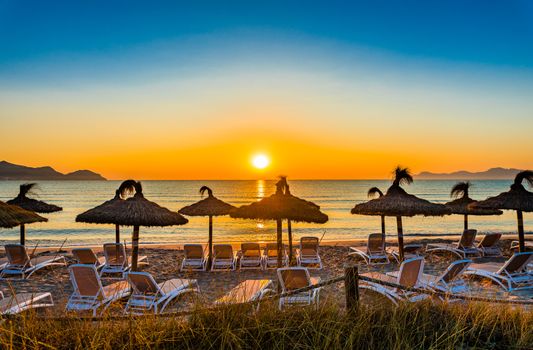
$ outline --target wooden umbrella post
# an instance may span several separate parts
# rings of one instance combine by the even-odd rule
[[[282,240],[282,222],[281,218],[276,220],[277,226],[277,267],[280,268],[282,267]]]
[[[466,213],[464,216],[464,230],[468,230],[468,216]]]
[[[208,249],[208,254],[207,269],[210,269],[211,265],[212,258],[213,254],[213,216],[210,215],[209,218],[209,230]]]
[[[292,235],[292,229],[291,220],[289,219],[287,223],[288,227],[288,235],[289,253],[289,264],[292,263],[293,258],[293,254]]]
[[[385,239],[385,216],[381,216],[381,231],[383,239]]]
[[[25,245],[25,224],[21,224],[20,227],[20,243],[21,245]]]
[[[139,241],[139,226],[134,226],[133,230],[132,239],[132,266],[131,270],[133,271],[137,271],[138,263],[138,255],[139,245],[138,247]]]
[[[117,223],[115,226],[115,243],[120,243],[120,227]]]
[[[404,259],[404,252],[403,233],[402,218],[401,216],[397,216],[397,230],[398,234],[399,254],[399,260],[402,262]]]
[[[523,214],[521,210],[517,210],[518,231],[519,243],[519,252],[525,252],[525,240],[524,231],[523,218]]]

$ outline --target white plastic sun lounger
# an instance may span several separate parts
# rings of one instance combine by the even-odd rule
[[[381,233],[373,233],[368,236],[368,241],[366,247],[350,247],[350,251],[347,255],[356,255],[362,257],[368,265],[373,264],[387,264],[390,262],[387,253],[385,249],[385,239]]]
[[[172,279],[158,284],[150,274],[146,272],[127,272],[126,277],[132,288],[132,293],[125,307],[125,313],[134,314],[142,314],[152,312],[155,314],[161,314],[173,299],[187,292],[200,292],[197,280],[191,279]]]
[[[252,302],[257,300],[261,300],[266,294],[273,292],[272,288],[273,284],[272,280],[245,280],[232,289],[226,294],[222,297],[216,300],[215,304],[220,305],[238,304],[243,303]],[[256,310],[257,310],[259,306],[258,304]]]
[[[184,250],[185,256],[181,264],[180,271],[191,270],[195,270],[206,271],[207,265],[207,260],[205,255],[204,248],[201,244],[184,244]]]
[[[403,261],[396,276],[374,272],[365,273],[360,275],[388,282],[393,283],[407,287],[421,287],[421,280],[424,264],[424,259],[420,257],[408,259]],[[359,288],[369,290],[383,295],[396,305],[401,301],[416,302],[427,298],[427,295],[406,291],[402,289],[390,287],[374,282],[361,281]]]
[[[106,243],[103,247],[105,259],[105,263],[100,272],[100,276],[104,277],[104,274],[122,274],[117,278],[123,279],[125,273],[131,269],[131,257],[127,257],[125,246],[123,243]],[[148,258],[145,256],[139,256],[138,259],[139,264],[147,264],[146,259]]]
[[[267,243],[266,246],[264,255],[265,263],[265,268],[269,269],[270,268],[277,268],[277,260],[278,256],[277,245],[276,243]],[[283,246],[282,249],[282,266],[288,266],[288,257],[285,246]]]
[[[264,259],[259,243],[241,243],[241,252],[240,256],[239,265],[240,269],[263,269],[263,265]]]
[[[533,258],[533,252],[524,252],[520,253],[516,253],[504,263],[490,263],[492,262],[472,264],[471,265],[464,274],[490,279],[505,290],[510,291],[533,288],[533,275],[526,268]]]
[[[231,244],[217,244],[213,246],[213,255],[212,262],[211,271],[222,270],[236,270],[236,253],[234,252]]]
[[[0,274],[0,278],[4,278],[9,275],[17,275],[24,279],[29,278],[32,274],[41,269],[50,266],[66,266],[66,262],[64,256],[60,255],[50,256],[41,256],[30,258],[26,250],[25,246],[18,244],[5,244],[5,249],[8,261],[6,265]]]
[[[70,277],[74,290],[67,303],[66,308],[67,311],[91,311],[95,317],[98,309],[102,306],[102,312],[113,302],[130,295],[131,291],[130,287],[127,281],[119,281],[103,287],[98,273],[95,266],[91,265],[75,264],[70,266]]]
[[[424,248],[425,247],[421,244],[411,243],[404,245],[404,260],[422,256]],[[401,263],[400,258],[399,252],[399,248],[397,247],[388,247],[387,252],[395,259],[397,263]]]
[[[469,255],[474,255],[479,256],[480,252],[475,245],[475,238],[478,230],[471,229],[467,230],[464,230],[459,241],[454,244],[440,244],[442,243],[427,244],[426,249],[426,253],[441,252],[449,252],[457,255],[462,259],[466,258],[468,254]]]
[[[2,268],[5,268],[6,265],[7,267],[8,261],[7,257],[5,258],[0,258],[0,271],[4,269]]]
[[[502,257],[502,252],[498,244],[501,238],[502,234],[500,233],[487,233],[483,238],[478,244],[477,247],[483,256],[490,257],[488,256],[495,257]]]
[[[322,261],[319,252],[319,239],[316,237],[301,237],[300,242],[300,246],[297,252],[297,262],[298,266],[306,267],[312,269],[322,269],[323,267]]]
[[[21,293],[14,295],[10,297],[4,297],[4,293],[0,292],[0,315],[16,314],[24,311],[28,309],[32,309],[44,307],[50,307],[54,306],[54,303],[51,294],[47,292],[45,293]]]
[[[76,248],[72,250],[73,257],[77,260],[77,264],[83,264],[94,265],[97,269],[97,270],[103,267],[105,263],[105,257],[97,257],[93,250],[89,248]]]
[[[311,277],[307,268],[303,267],[288,267],[286,268],[281,268],[277,269],[278,280],[281,286],[282,292],[283,293],[289,292],[298,289],[314,285],[320,282],[320,278]],[[293,295],[282,297],[279,300],[279,308],[281,311],[284,307],[294,305],[314,305],[316,309],[318,309],[319,301],[319,296],[321,287],[319,287],[308,291]]]

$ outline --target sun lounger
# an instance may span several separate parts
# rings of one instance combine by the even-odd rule
[[[320,282],[320,278],[311,278],[308,269],[304,267],[288,267],[286,268],[281,268],[277,269],[278,280],[280,284],[283,293],[289,292],[298,289],[314,285]],[[310,305],[314,304],[316,308],[318,308],[319,300],[319,295],[321,288],[319,287],[308,291],[293,295],[281,297],[279,300],[279,308],[280,310],[289,305]]]
[[[234,252],[231,244],[217,244],[213,246],[213,257],[212,262],[211,271],[220,270],[236,270],[236,255]]]
[[[93,250],[89,248],[76,248],[71,251],[78,264],[83,264],[94,265],[98,269],[103,267],[105,263],[105,257],[97,257]]]
[[[32,309],[44,307],[50,307],[54,306],[54,303],[51,294],[47,292],[45,293],[22,293],[16,294],[10,297],[4,297],[4,293],[0,292],[0,315],[16,314],[28,309]]]
[[[359,256],[363,258],[367,264],[387,264],[390,262],[386,251],[385,250],[385,239],[381,233],[373,233],[368,236],[368,241],[366,247],[350,247],[350,251],[347,255],[355,255]]]
[[[3,270],[4,267],[7,266],[8,261],[7,257],[5,258],[0,258],[0,271]]]
[[[311,268],[322,269],[323,267],[320,255],[319,254],[319,239],[316,237],[301,237],[299,250],[297,252],[297,262],[298,266],[306,267]]]
[[[401,263],[399,271],[396,276],[376,272],[372,272],[361,274],[361,276],[365,276],[387,282],[393,283],[407,287],[421,287],[421,277],[423,272],[424,260],[422,257],[418,257],[405,260]],[[370,290],[383,295],[390,300],[396,305],[401,301],[417,302],[428,297],[422,294],[406,291],[402,289],[390,287],[374,282],[361,281],[359,288]]]
[[[518,251],[519,249],[519,241],[512,241],[511,244],[510,249],[514,251]],[[529,241],[526,241],[525,244],[526,251],[533,251],[533,242]]]
[[[404,260],[422,256],[424,248],[425,247],[421,244],[417,244],[412,243],[408,244],[404,244]],[[396,262],[401,263],[399,253],[399,248],[397,247],[389,247],[388,246],[387,251],[396,261]]]
[[[103,287],[98,273],[95,266],[91,265],[75,264],[70,266],[70,277],[74,290],[67,303],[66,308],[67,311],[91,311],[95,317],[98,309],[102,306],[102,312],[113,302],[130,295],[131,291],[130,287],[127,281],[119,281]]]
[[[5,249],[8,261],[6,265],[0,274],[0,278],[3,278],[9,275],[18,275],[24,279],[29,278],[32,274],[41,269],[50,266],[66,266],[66,262],[64,256],[60,255],[50,256],[41,256],[30,258],[24,246],[19,244],[5,244]]]
[[[469,255],[474,255],[479,256],[480,254],[478,248],[474,245],[477,232],[477,230],[470,229],[468,230],[464,230],[459,241],[454,244],[443,244],[439,243],[431,244],[427,244],[426,251],[427,253],[438,252],[449,252],[458,255],[462,259],[466,258],[468,254]]]
[[[501,233],[489,233],[491,234],[486,234],[477,246],[478,250],[480,251],[483,256],[487,256],[498,257],[502,256],[502,252],[498,244],[502,235]]]
[[[103,247],[105,259],[105,263],[100,272],[100,276],[104,277],[104,274],[121,274],[120,278],[124,279],[124,273],[131,269],[131,257],[126,256],[126,251],[124,243],[106,243]],[[148,258],[145,256],[139,256],[137,261],[141,264],[146,264],[145,260]]]
[[[270,268],[277,268],[277,256],[278,258],[277,244],[275,243],[267,243],[266,245],[265,252],[264,257],[265,255],[265,266],[267,269]],[[284,245],[282,248],[282,266],[288,266],[288,256]]]
[[[184,250],[185,256],[180,267],[180,271],[189,270],[197,270],[206,271],[207,265],[207,260],[204,251],[204,247],[200,244],[184,244]]]
[[[520,253],[516,253],[504,263],[491,262],[471,264],[465,273],[466,274],[490,279],[504,289],[510,291],[533,288],[533,276],[527,269],[527,265],[533,260],[533,252],[524,252]]]
[[[263,263],[264,259],[259,243],[241,243],[241,251],[239,265],[241,269],[263,269]]]
[[[272,292],[272,288],[273,284],[272,280],[245,280],[239,284],[231,290],[225,295],[216,301],[215,304],[219,305],[224,304],[237,304],[251,302],[262,299],[265,295]]]
[[[188,292],[199,292],[199,287],[196,279],[172,279],[158,284],[148,272],[129,272],[125,274],[130,285],[133,290],[125,308],[125,312],[131,314],[143,314],[149,312],[156,314],[161,314],[172,300],[181,295]]]

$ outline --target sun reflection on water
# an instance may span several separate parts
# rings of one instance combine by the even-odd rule
[[[265,180],[257,180],[257,200],[258,200],[262,199],[265,195]]]

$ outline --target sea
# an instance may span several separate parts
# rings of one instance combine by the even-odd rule
[[[26,225],[26,245],[31,246],[47,247],[97,245],[115,240],[115,227],[111,225],[76,223],[75,216],[112,198],[121,181],[40,181],[30,196],[62,207],[63,211],[42,215],[48,218],[48,222]],[[292,223],[294,239],[304,236],[316,236],[327,242],[346,241],[366,237],[369,233],[380,232],[380,217],[352,215],[349,210],[356,204],[368,200],[367,192],[370,187],[376,186],[385,192],[390,184],[390,180],[291,180],[291,194],[318,204],[330,220],[324,224]],[[275,193],[275,180],[254,180],[222,181],[206,180],[202,181],[142,181],[143,191],[146,198],[174,211],[201,199],[199,192],[201,185],[209,186],[217,197],[236,206],[248,204]],[[214,243],[266,242],[275,241],[275,223],[271,221],[234,219],[226,216],[214,217]],[[208,235],[208,217],[189,217],[187,225],[167,227],[141,227],[140,244],[165,244],[206,243]],[[403,223],[405,236],[433,237],[459,235],[463,228],[463,215],[450,215],[442,217],[412,217],[404,219]],[[450,202],[450,190],[457,181],[447,180],[416,180],[413,184],[403,187],[410,193],[436,203]],[[469,218],[471,228],[477,229],[479,233],[492,232],[515,233],[517,228],[515,211],[505,211],[501,216],[473,216]],[[509,189],[512,180],[473,180],[470,192],[472,198],[481,199],[498,194]],[[0,200],[5,201],[17,196],[20,181],[0,181]],[[19,227],[11,229],[0,229],[0,244],[13,243],[19,241]],[[387,236],[396,237],[396,218],[386,218]],[[531,235],[533,227],[533,213],[524,213],[526,235]],[[127,242],[131,240],[132,227],[121,227],[121,239]]]

